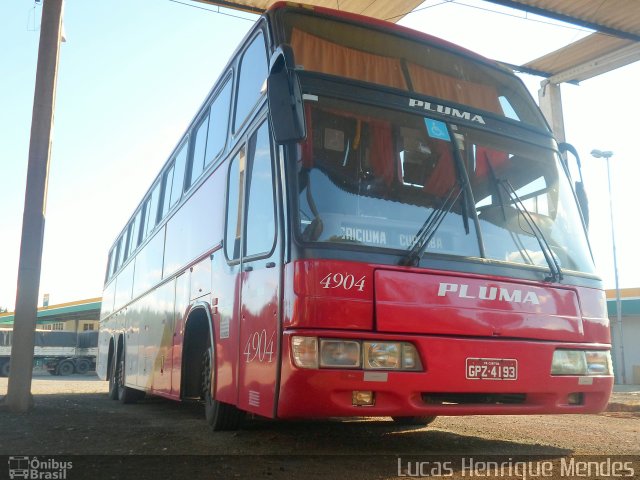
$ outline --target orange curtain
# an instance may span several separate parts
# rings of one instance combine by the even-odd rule
[[[476,176],[481,178],[487,175],[492,167],[492,169],[501,167],[508,159],[508,153],[481,146],[476,146]]]
[[[345,47],[294,28],[291,37],[291,45],[294,51],[296,64],[303,66],[305,70],[315,71],[393,87],[406,90],[406,85],[399,60]]]
[[[393,150],[393,143],[391,126],[389,122],[377,121],[372,120],[370,123],[372,132],[371,157],[371,161],[375,176],[384,178],[384,183],[388,186],[392,185],[394,178],[394,165],[396,162],[395,152]]]
[[[360,121],[369,125],[371,129],[370,157],[371,165],[376,176],[383,178],[386,185],[391,185],[394,179],[394,172],[395,154],[393,150],[393,144],[391,123],[363,115],[359,115],[352,112],[346,112],[330,109],[324,109],[323,111],[332,113],[336,115]],[[307,126],[307,137],[302,146],[302,165],[306,168],[313,168],[314,164],[313,149],[314,145],[312,112],[310,106],[306,104],[305,111]]]
[[[501,107],[498,100],[497,92],[494,87],[459,79],[427,69],[416,64],[408,62],[407,65],[413,87],[416,92],[435,97],[467,105],[503,115]]]
[[[433,147],[438,157],[438,162],[429,177],[424,186],[424,190],[430,194],[439,197],[445,197],[456,181],[456,172],[449,145],[442,142],[436,142]]]

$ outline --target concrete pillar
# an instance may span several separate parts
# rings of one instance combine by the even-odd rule
[[[541,83],[541,87],[538,92],[540,107],[552,130],[555,137],[558,142],[566,142],[565,135],[560,85],[545,80]]]
[[[54,111],[58,61],[61,32],[63,0],[44,0],[42,15],[32,119],[20,253],[11,359],[11,368],[5,404],[14,412],[23,412],[32,407],[31,388],[35,333],[46,207],[46,197]]]

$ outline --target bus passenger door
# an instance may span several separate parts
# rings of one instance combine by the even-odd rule
[[[282,265],[276,217],[276,184],[268,123],[264,122],[249,138],[246,148],[247,156],[245,181],[243,245],[239,313],[240,327],[238,361],[238,405],[241,409],[271,418],[274,414],[278,356],[278,319],[280,274]]]

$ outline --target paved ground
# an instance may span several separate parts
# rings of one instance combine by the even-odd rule
[[[636,455],[637,472],[640,476],[640,391],[616,392],[612,398],[613,411],[599,415],[468,417],[442,417],[426,428],[401,428],[387,420],[362,419],[296,422],[284,422],[250,419],[241,431],[211,433],[203,422],[201,408],[196,405],[182,405],[156,398],[148,398],[136,405],[122,405],[106,398],[107,385],[92,376],[51,377],[37,376],[32,383],[36,407],[27,414],[12,414],[0,408],[0,455],[49,456],[60,459],[68,455],[86,455],[71,457],[76,466],[66,479],[101,478],[257,478],[392,478],[411,473],[412,466],[438,465],[449,460],[455,465],[468,456],[503,455],[517,460],[553,462],[557,471],[563,458],[572,455]],[[465,478],[459,465],[452,469],[453,478]],[[0,395],[6,394],[7,378],[0,378]],[[6,474],[0,462],[0,479]]]

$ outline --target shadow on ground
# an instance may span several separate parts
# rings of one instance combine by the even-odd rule
[[[336,419],[317,421],[273,421],[256,418],[248,418],[243,429],[232,432],[211,432],[204,421],[201,407],[196,404],[180,404],[151,396],[135,405],[125,405],[109,400],[104,393],[94,394],[35,395],[35,408],[28,413],[18,414],[0,410],[0,423],[3,427],[0,439],[0,455],[99,455],[103,454],[134,455],[245,455],[352,455],[445,454],[568,455],[571,451],[544,445],[536,445],[461,435],[442,430],[446,425],[446,419],[439,419],[427,428],[401,427],[386,419]]]

